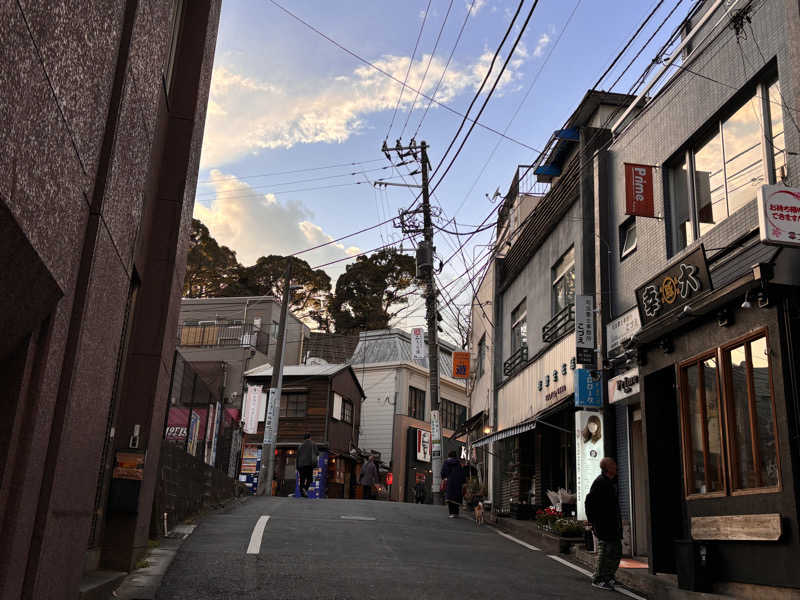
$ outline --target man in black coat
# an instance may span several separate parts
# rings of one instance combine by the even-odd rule
[[[598,540],[598,556],[597,565],[592,580],[592,586],[597,588],[613,590],[615,585],[614,575],[619,566],[621,551],[622,528],[616,480],[617,470],[617,464],[611,457],[602,458],[600,463],[601,473],[594,481],[585,502],[586,515]]]
[[[307,492],[313,480],[313,471],[318,459],[318,451],[316,445],[311,439],[311,434],[307,432],[304,436],[304,440],[297,452],[297,469],[299,473],[299,489],[302,497],[308,497]]]

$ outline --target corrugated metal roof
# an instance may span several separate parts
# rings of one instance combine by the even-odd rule
[[[346,368],[347,364],[329,364],[325,365],[290,365],[284,366],[283,371],[284,377],[297,376],[328,376],[333,375]],[[273,366],[269,364],[265,364],[245,372],[245,376],[254,377],[261,376],[272,377]]]
[[[428,369],[428,359],[411,359],[411,343],[410,334],[401,330],[393,329],[362,333],[358,344],[351,359],[351,365],[355,367],[366,364],[402,362],[412,362],[423,368]],[[452,371],[452,353],[440,350],[439,356],[440,368],[440,373],[445,376],[449,376]],[[448,348],[448,344],[440,342],[440,347]]]

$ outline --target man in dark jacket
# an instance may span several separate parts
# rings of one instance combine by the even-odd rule
[[[621,551],[622,528],[616,481],[617,465],[613,458],[607,457],[600,461],[601,473],[594,481],[585,502],[586,515],[598,540],[598,554],[597,565],[592,580],[592,586],[602,589],[613,590],[615,585],[614,575],[619,566]]]
[[[449,518],[456,518],[459,514],[459,508],[463,499],[463,486],[466,481],[466,472],[457,456],[457,452],[454,450],[449,453],[449,457],[445,462],[441,471],[441,478],[446,481],[446,492],[445,497],[448,505],[449,513]]]
[[[315,444],[311,439],[311,433],[305,433],[303,442],[298,450],[297,457],[297,467],[300,479],[299,483],[299,487],[302,497],[308,497],[307,492],[310,485],[313,479],[313,470],[316,465],[318,458],[318,452]]]
[[[379,473],[376,465],[374,461],[374,456],[370,455],[368,461],[363,466],[361,471],[360,480],[363,491],[363,499],[371,500],[375,498],[374,493],[374,486],[379,483]]]

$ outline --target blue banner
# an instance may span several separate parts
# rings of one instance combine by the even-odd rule
[[[579,408],[602,408],[602,396],[601,392],[602,382],[601,378],[595,379],[592,376],[590,370],[581,368],[575,370],[574,374],[575,380],[575,406]]]

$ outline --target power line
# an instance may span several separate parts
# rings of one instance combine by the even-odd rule
[[[398,98],[391,121],[388,128],[385,136],[385,140],[388,140],[389,135],[393,126],[407,82],[419,44],[425,25],[431,4],[431,0],[429,0],[425,11],[418,35],[405,77]],[[419,95],[419,91],[417,91],[417,95]]]
[[[417,92],[418,90],[404,83],[388,72],[342,45],[315,27],[281,5],[275,0],[267,0],[278,8],[340,49],[385,76],[400,84],[404,87],[412,91]],[[493,128],[484,124],[468,118],[472,122],[486,130],[491,132],[534,152],[539,152],[541,151],[527,144],[509,136],[505,135]],[[465,115],[446,104],[435,99],[420,91],[420,95],[451,113],[463,118]]]
[[[239,180],[272,176],[279,175],[299,173],[311,171],[315,171],[348,166],[356,166],[364,164],[372,163],[381,161],[383,159],[370,159],[372,160],[341,163],[332,165],[317,167],[311,167],[307,168],[273,172],[255,174],[244,176],[234,176]],[[210,179],[197,181],[198,184],[209,183],[214,183],[216,180]],[[220,167],[211,167],[206,170],[218,170]]]
[[[396,241],[379,246],[370,250],[337,259],[312,267],[313,271],[323,267],[360,257],[395,245],[411,238],[413,236],[409,235]]]

